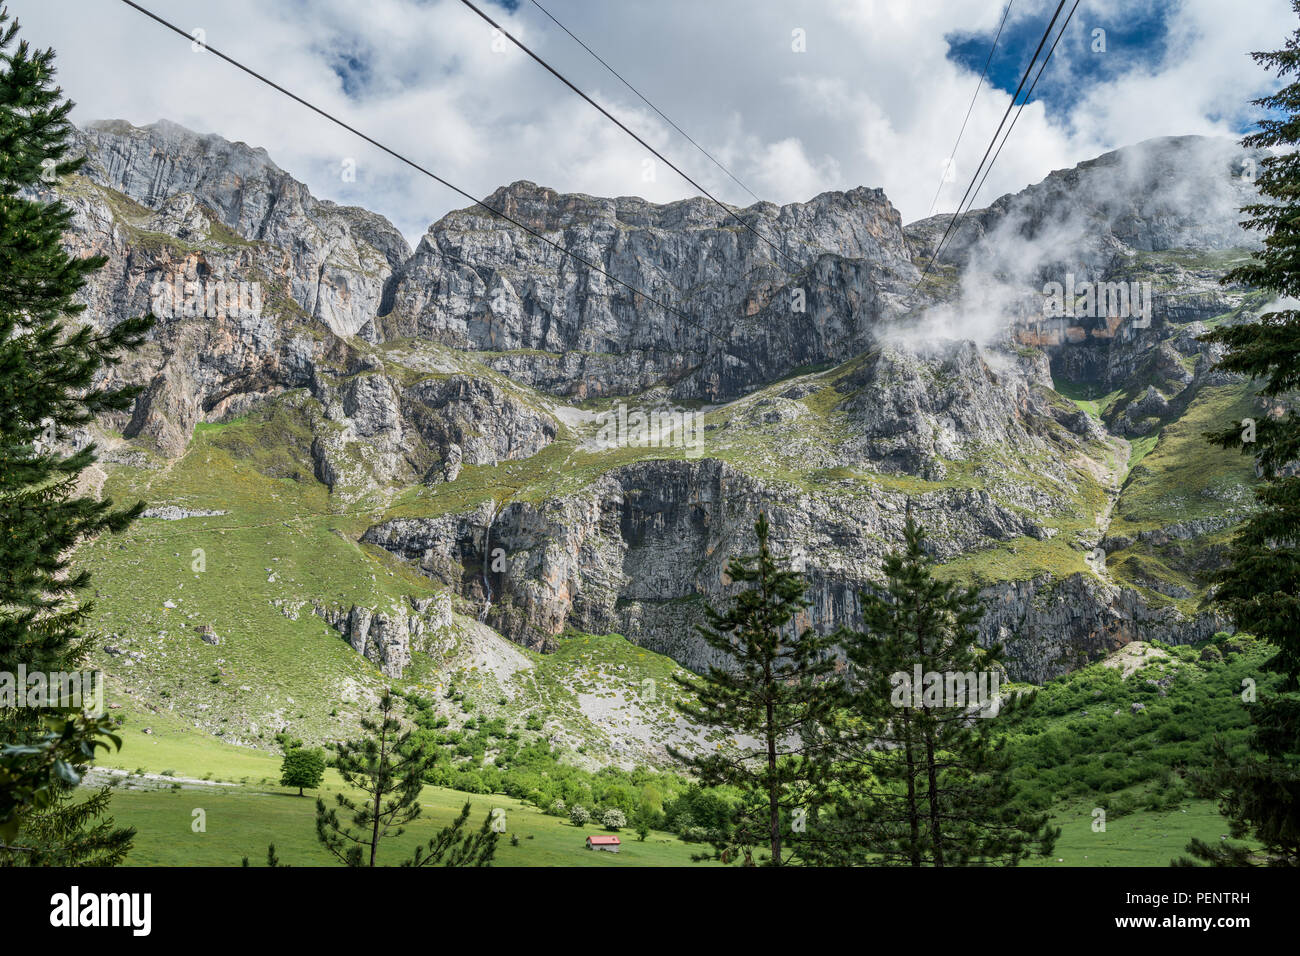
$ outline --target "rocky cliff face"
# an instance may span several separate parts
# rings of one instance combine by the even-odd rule
[[[1130,485],[1128,440],[1159,435],[1212,391],[1240,385],[1212,369],[1216,356],[1195,340],[1203,324],[1259,305],[1248,290],[1220,289],[1216,280],[1250,245],[1231,211],[1244,197],[1242,153],[1206,140],[1157,141],[1102,157],[976,212],[919,296],[909,295],[944,223],[928,220],[906,229],[880,190],[853,189],[782,207],[762,203],[738,212],[775,249],[699,198],[660,206],[637,199],[562,195],[524,181],[498,190],[488,201],[648,294],[640,297],[476,207],[445,215],[412,250],[383,217],[317,199],[259,150],[162,123],[142,129],[113,121],[83,131],[88,168],[57,187],[76,215],[70,246],[110,260],[84,293],[90,320],[107,324],[152,309],[160,320],[149,346],[113,374],[148,387],[130,415],[106,423],[161,460],[183,458],[199,422],[280,421],[258,433],[301,466],[272,473],[257,455],[229,446],[272,477],[323,485],[340,511],[364,505],[372,515],[359,543],[395,556],[469,600],[487,624],[524,646],[549,651],[566,628],[619,633],[695,668],[712,663],[693,629],[705,603],[726,601],[725,561],[750,547],[756,511],[768,511],[779,550],[801,564],[810,582],[808,625],[823,629],[859,624],[859,592],[874,585],[910,506],[929,530],[932,552],[948,573],[978,582],[988,605],[981,638],[1006,644],[1014,677],[1041,681],[1139,636],[1186,642],[1206,636],[1222,623],[1180,602],[1189,582],[1115,580],[1103,556],[1148,540],[1106,532]],[[1078,321],[1055,339],[1031,329],[1042,283],[1062,272],[1156,283],[1152,323]],[[301,595],[387,676],[400,676],[424,632],[423,610],[328,606],[323,595]],[[696,416],[702,441],[690,449],[621,439],[611,447],[592,445],[600,417],[622,406]],[[1123,394],[1102,408],[1062,397],[1067,385]]]
[[[732,399],[799,366],[847,359],[867,346],[870,325],[897,312],[916,271],[906,254],[900,218],[879,190],[857,189],[783,207],[762,203],[740,212],[748,230],[701,197],[659,207],[639,199],[566,195],[521,181],[496,191],[487,202],[649,295],[643,298],[477,207],[450,214],[432,227],[396,277],[390,310],[378,317],[375,338],[418,337],[493,354],[486,363],[516,380],[553,393],[578,397],[636,393],[657,385],[670,385],[678,398]]]
[[[315,613],[340,632],[356,652],[372,662],[388,677],[399,678],[411,661],[412,650],[426,650],[426,636],[447,629],[451,624],[450,604],[445,609],[435,607],[432,599],[408,598],[408,604],[399,604],[382,610],[353,605],[347,610],[315,604]]]
[[[402,235],[383,217],[356,207],[343,207],[313,198],[307,188],[272,163],[265,150],[197,134],[164,120],[142,130],[119,122],[91,124],[84,130],[82,146],[89,158],[90,178],[145,207],[161,211],[154,230],[190,242],[212,237],[212,223],[227,229],[236,243],[265,244],[287,256],[275,276],[286,280],[288,296],[307,315],[340,336],[352,336],[375,317],[393,271],[410,257],[410,249]]]
[[[761,508],[769,515],[778,552],[792,556],[808,580],[811,606],[799,624],[823,631],[860,624],[860,594],[878,581],[881,560],[899,538],[908,504],[929,530],[939,558],[983,551],[990,543],[1054,537],[1049,515],[1039,521],[1005,505],[988,491],[951,489],[929,495],[879,494],[866,498],[835,493],[809,494],[751,478],[716,459],[700,461],[649,461],[614,469],[577,494],[435,518],[398,518],[368,529],[364,539],[395,553],[484,607],[484,621],[515,641],[538,650],[551,650],[565,626],[596,633],[619,632],[696,670],[718,662],[694,633],[704,601],[720,608],[733,593],[723,572],[728,558],[754,548],[753,517]],[[1150,607],[1138,594],[1106,583],[1085,569],[1059,577],[1043,569],[1022,580],[989,585],[981,590],[988,609],[981,626],[981,641],[1006,645],[1009,670],[1016,679],[1041,681],[1090,661],[1139,636],[1179,643],[1208,638],[1222,623],[1207,615],[1189,619],[1169,608]],[[1047,501],[1048,511],[1061,508],[1060,501]]]

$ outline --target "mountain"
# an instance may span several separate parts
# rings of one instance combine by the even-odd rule
[[[114,120],[81,131],[87,166],[56,189],[76,212],[70,247],[110,259],[84,292],[89,320],[106,324],[153,309],[160,321],[148,346],[112,374],[148,386],[131,413],[102,422],[102,488],[118,497],[143,496],[153,509],[123,538],[89,543],[83,555],[99,589],[106,669],[132,709],[173,712],[201,729],[253,744],[289,723],[308,737],[336,737],[385,681],[472,695],[484,713],[544,716],[552,740],[587,741],[608,760],[662,759],[664,741],[700,738],[668,712],[672,671],[713,663],[693,626],[730,594],[725,561],[752,548],[756,512],[768,511],[776,548],[806,571],[812,604],[803,623],[822,630],[859,623],[859,593],[873,585],[911,507],[945,573],[978,584],[987,609],[980,638],[1004,643],[1012,678],[1041,683],[1139,638],[1194,643],[1226,626],[1197,605],[1231,528],[1251,504],[1250,460],[1207,446],[1201,432],[1264,413],[1245,382],[1217,371],[1200,331],[1262,310],[1267,297],[1217,280],[1253,248],[1234,212],[1249,194],[1250,157],[1229,143],[1192,137],[1154,140],[1107,154],[971,213],[928,275],[922,269],[948,224],[942,216],[907,226],[880,190],[859,188],[780,207],[766,202],[735,211],[745,226],[701,198],[667,204],[563,194],[523,181],[498,189],[487,201],[640,291],[638,295],[476,206],[444,215],[412,249],[383,216],[317,199],[260,150],[163,122],[142,129]],[[1045,287],[1120,282],[1150,308],[1044,316]]]

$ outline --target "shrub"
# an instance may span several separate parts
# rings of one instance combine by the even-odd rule
[[[569,811],[569,819],[574,826],[583,827],[590,819],[590,814],[585,808],[580,805],[576,805]]]
[[[601,818],[602,825],[608,829],[617,830],[625,826],[627,822],[625,815],[621,810],[614,808],[610,808],[605,811]]]

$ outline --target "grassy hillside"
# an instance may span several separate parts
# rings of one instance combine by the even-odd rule
[[[275,843],[281,861],[293,865],[331,865],[334,861],[318,844],[314,830],[314,799],[300,799],[294,789],[279,787],[280,759],[276,754],[232,745],[194,732],[166,716],[148,715],[148,734],[144,716],[127,721],[123,749],[99,761],[99,768],[119,770],[112,811],[119,825],[135,826],[139,832],[130,864],[236,866],[246,854],[254,866],[264,864],[267,843]],[[384,860],[393,865],[453,818],[467,799],[473,806],[471,821],[476,828],[492,808],[504,809],[508,828],[499,843],[496,865],[530,866],[573,865],[663,866],[688,864],[701,847],[680,841],[676,835],[653,830],[643,843],[630,828],[620,832],[625,845],[619,856],[585,851],[585,834],[613,832],[594,822],[581,829],[560,817],[543,813],[538,807],[502,794],[473,794],[429,785],[421,795],[422,815],[403,836],[385,845]],[[335,772],[329,769],[319,794],[329,800],[343,785]],[[206,831],[194,832],[195,809],[204,810]]]
[[[1251,508],[1256,480],[1252,458],[1239,452],[1212,446],[1203,435],[1224,430],[1258,414],[1251,387],[1244,383],[1201,389],[1181,416],[1165,425],[1130,472],[1119,497],[1108,533],[1112,539],[1128,543],[1111,551],[1106,564],[1116,581],[1136,589],[1153,606],[1173,605],[1188,615],[1194,613],[1205,591],[1207,574],[1216,566],[1233,527]]]
[[[1044,685],[1027,715],[1002,720],[999,729],[1008,735],[1022,804],[1049,811],[1063,834],[1051,858],[1029,860],[1031,866],[1167,865],[1193,836],[1217,841],[1227,830],[1212,801],[1197,791],[1193,773],[1206,765],[1212,737],[1222,735],[1234,751],[1243,747],[1247,719],[1240,693],[1243,679],[1257,680],[1264,691],[1271,685],[1259,668],[1271,651],[1249,638],[1223,636],[1199,648],[1137,643],[1098,663]],[[311,802],[278,785],[279,757],[200,734],[169,714],[130,713],[123,750],[101,762],[128,775],[113,804],[117,820],[141,830],[132,860],[136,865],[169,864],[233,865],[244,855],[261,864],[267,842],[275,842],[283,862],[328,864],[314,840]],[[467,799],[473,803],[475,821],[496,806],[505,809],[509,823],[498,865],[688,865],[701,846],[679,839],[682,801],[689,795],[685,780],[644,770],[620,773],[588,769],[569,759],[538,765],[508,746],[491,753],[503,775],[479,774],[479,781],[505,781],[514,796],[427,786],[421,800],[428,816],[390,849],[393,859],[408,851],[434,826],[447,822]],[[584,831],[542,810],[556,793],[592,808],[615,804],[649,806],[661,827],[640,843],[630,828],[622,832],[626,850],[616,858],[599,857],[582,849]],[[618,661],[637,674],[636,650],[614,639],[575,636],[560,653],[588,667]],[[191,830],[195,807],[206,811],[206,833]],[[339,778],[330,770],[323,787],[326,795],[339,787]],[[471,746],[463,757],[481,768],[483,754]],[[551,787],[545,795],[524,790]],[[1102,810],[1106,828],[1096,828]],[[453,744],[443,759],[459,751]]]
[[[96,592],[95,626],[102,635],[97,659],[124,693],[141,704],[178,712],[204,731],[246,743],[268,742],[288,723],[302,735],[317,739],[332,737],[355,723],[357,706],[367,701],[380,675],[311,610],[311,601],[372,607],[436,593],[430,583],[381,551],[356,544],[367,516],[337,509],[319,483],[266,475],[269,462],[235,455],[230,450],[253,425],[238,423],[201,429],[184,459],[151,468],[117,467],[105,488],[114,497],[225,513],[177,520],[141,518],[125,533],[96,540],[82,550],[79,563],[92,573]],[[221,644],[204,643],[197,630],[207,624],[216,631]]]
[[[1260,666],[1273,652],[1248,637],[1221,635],[1200,648],[1134,642],[1102,662],[1049,682],[1039,692],[1033,708],[1026,715],[1010,717],[1002,729],[1008,734],[1023,803],[1042,809],[1061,801],[1088,800],[1117,817],[1136,809],[1169,810],[1194,792],[1187,775],[1208,765],[1210,740],[1220,734],[1237,753],[1244,749],[1248,714],[1242,697],[1243,681],[1254,681],[1262,691],[1273,685],[1274,677],[1263,673]]]
[[[359,716],[385,685],[407,688],[434,701],[454,729],[472,720],[502,718],[525,739],[549,737],[591,762],[665,760],[664,744],[690,730],[677,727],[672,712],[675,662],[612,636],[563,638],[559,654],[542,655],[523,649],[477,623],[475,609],[453,595],[453,626],[432,635],[399,681],[386,677],[314,611],[314,606],[384,610],[443,593],[439,586],[387,552],[356,540],[384,511],[383,502],[338,503],[312,475],[303,420],[313,413],[311,398],[296,393],[232,423],[200,426],[186,455],[177,461],[114,465],[104,491],[116,498],[218,513],[175,520],[142,518],[123,534],[90,541],[78,556],[96,584],[93,625],[101,637],[94,663],[109,675],[110,698],[118,709],[157,722],[166,715],[181,725],[243,745],[271,747],[276,733],[286,728],[311,741],[335,740],[355,730]],[[500,495],[514,467],[467,469],[468,479],[435,490],[460,508],[477,475],[493,475],[485,495]],[[201,639],[205,627],[216,631],[218,645]]]
[[[1152,448],[1133,465],[1121,494],[1112,533],[1129,534],[1204,518],[1216,518],[1239,510],[1251,500],[1249,490],[1255,480],[1253,461],[1246,455],[1211,445],[1204,437],[1206,432],[1222,430],[1259,415],[1250,385],[1244,384],[1203,388],[1179,418],[1163,426]]]

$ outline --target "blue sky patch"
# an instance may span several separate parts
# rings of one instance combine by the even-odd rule
[[[1152,0],[1138,0],[1120,16],[1103,16],[1086,3],[1080,3],[1032,96],[1032,101],[1044,101],[1049,114],[1065,114],[1093,87],[1134,71],[1145,72],[1158,70],[1168,54],[1168,23],[1173,5]],[[1057,5],[1049,1],[1032,4],[1015,4],[991,62],[989,83],[1008,94],[1014,93]],[[955,32],[947,35],[949,58],[978,74],[984,67],[997,26],[983,33]],[[1046,54],[1071,6],[1068,1],[1040,57]],[[1037,63],[1023,89],[1028,90],[1038,70]]]
[[[321,56],[335,75],[340,78],[342,91],[351,99],[358,99],[365,95],[375,78],[372,53],[355,42],[349,42],[340,36],[327,47],[321,50]]]

